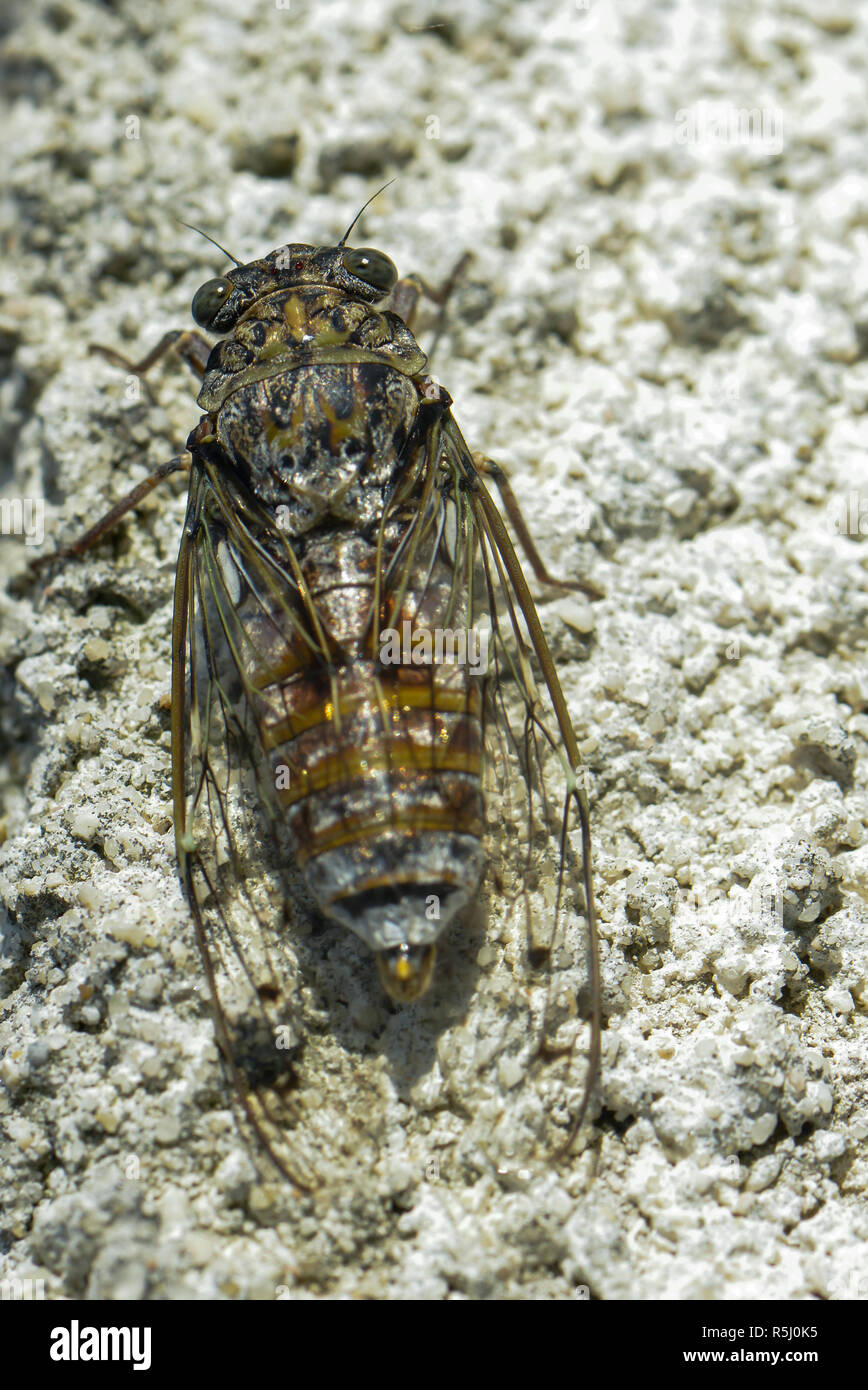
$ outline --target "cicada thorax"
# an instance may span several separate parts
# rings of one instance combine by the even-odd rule
[[[378,312],[334,289],[309,287],[278,291],[256,302],[229,338],[213,349],[198,403],[214,416],[218,441],[234,461],[245,468],[250,486],[261,505],[272,510],[277,524],[295,537],[322,523],[348,521],[359,527],[374,524],[381,515],[384,491],[393,483],[418,413],[420,392],[412,380],[427,360],[406,325],[395,314]]]
[[[436,490],[424,488],[426,441],[418,373],[425,360],[404,322],[327,290],[273,294],[212,355],[199,403],[211,408],[214,432],[272,527],[260,529],[259,544],[281,562],[280,532],[290,537],[297,572],[294,585],[280,594],[249,584],[229,545],[222,561],[244,646],[246,703],[303,878],[320,911],[353,931],[377,954],[385,986],[397,999],[412,1000],[428,985],[437,937],[478,892],[485,865],[482,781],[484,666],[467,647],[468,604],[432,513],[444,503]]]

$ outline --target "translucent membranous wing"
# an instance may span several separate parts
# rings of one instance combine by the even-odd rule
[[[578,751],[533,605],[506,536],[451,417],[433,413],[372,534],[295,541],[262,512],[220,455],[195,459],[176,593],[173,740],[179,858],[211,991],[220,1043],[244,1127],[291,1181],[307,1189],[358,1164],[376,1165],[387,1148],[419,1146],[421,1170],[428,1165],[430,1121],[407,1105],[422,1071],[435,1078],[432,1105],[462,1117],[458,1151],[474,1163],[550,1158],[571,1141],[586,1106],[599,1048],[599,986],[588,875],[583,900],[582,853],[589,851],[585,790],[575,779]],[[439,962],[429,994],[404,1009],[386,1002],[364,949],[346,947],[351,934],[333,923],[311,933],[318,911],[341,921],[339,886],[315,878],[335,829],[300,831],[299,810],[326,781],[342,806],[343,836],[378,868],[380,901],[392,907],[418,880],[422,840],[451,846],[438,865],[435,898],[461,909],[439,942]],[[285,730],[330,721],[318,771],[294,761],[303,741]],[[471,922],[487,895],[489,916],[482,938]],[[399,633],[401,650],[385,661],[386,632]],[[298,688],[311,687],[310,708],[299,714]],[[409,630],[422,649],[408,658],[403,634]],[[367,1031],[354,1027],[353,1008],[371,1016]],[[571,804],[581,843],[563,816]],[[485,846],[488,887],[479,891]]]
[[[468,1154],[550,1157],[570,1145],[588,1108],[600,1047],[599,965],[591,876],[587,798],[575,735],[536,611],[504,526],[450,414],[431,421],[422,461],[397,490],[382,523],[382,621],[415,633],[422,648],[422,663],[415,671],[419,705],[392,710],[392,720],[409,738],[418,737],[418,706],[430,710],[430,767],[482,771],[483,810],[478,831],[487,859],[489,908],[483,948],[470,955],[470,936],[460,923],[441,942],[440,982],[471,1002],[459,1024],[438,1037],[438,1059],[445,1089],[455,1107],[471,1116],[463,1137]],[[436,633],[464,629],[463,674],[455,670],[455,648],[436,653]],[[479,708],[484,748],[478,760],[470,731]],[[455,817],[466,808],[443,786],[444,809]],[[431,635],[435,649],[426,653],[423,638]],[[418,771],[429,765],[422,747]]]
[[[454,1090],[465,1091],[471,1074],[480,1097],[475,1128],[481,1146],[500,1163],[563,1152],[575,1137],[587,1110],[599,1060],[601,1019],[598,940],[591,873],[587,794],[576,738],[537,614],[505,527],[451,415],[444,421],[442,462],[457,509],[455,564],[474,575],[469,621],[486,623],[489,629],[485,711],[485,794],[490,897],[484,973],[460,1046],[441,1054],[441,1067],[454,1060]]]
[[[299,946],[310,927],[310,906],[283,833],[272,768],[264,754],[257,718],[259,691],[279,671],[288,671],[305,661],[326,662],[285,538],[267,547],[268,522],[217,461],[195,461],[176,590],[173,698],[173,755],[179,865],[193,914],[213,1005],[218,1040],[235,1097],[241,1129],[299,1188],[314,1188],[343,1154],[358,1162],[367,1141],[341,1109],[339,1084],[352,1085],[351,1066],[303,996]],[[308,1081],[325,1073],[335,1080],[335,1105]],[[315,1052],[320,1052],[319,1065],[309,1065]],[[367,1115],[377,1113],[370,1096]]]

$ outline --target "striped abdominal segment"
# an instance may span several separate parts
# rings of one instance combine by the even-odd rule
[[[327,673],[305,674],[276,684],[270,689],[259,732],[272,767],[278,801],[285,809],[298,862],[321,909],[350,928],[375,950],[432,942],[475,893],[484,870],[482,776],[482,697],[480,684],[461,669],[382,668],[372,660],[358,660]]]

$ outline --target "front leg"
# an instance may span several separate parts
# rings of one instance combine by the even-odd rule
[[[198,332],[174,330],[166,333],[153,349],[138,362],[133,361],[112,348],[98,344],[89,344],[89,352],[99,354],[128,372],[143,378],[153,365],[171,349],[186,362],[197,377],[202,378],[212,349],[206,339]]]
[[[47,566],[82,555],[91,548],[166,478],[179,471],[189,471],[191,464],[191,455],[186,453],[168,460],[159,466],[115,505],[88,530],[68,545],[61,547],[49,554],[36,558],[30,562],[30,570],[35,573]]]
[[[37,572],[47,566],[82,555],[90,549],[166,478],[179,471],[189,471],[191,463],[190,453],[184,453],[161,464],[146,478],[121,499],[90,528],[70,544],[31,561],[30,570]],[[207,340],[196,331],[168,331],[154,348],[137,363],[112,348],[98,344],[89,344],[89,352],[103,356],[123,370],[143,378],[153,365],[170,350],[174,350],[201,380],[212,349]]]
[[[431,300],[440,307],[432,345],[428,354],[429,364],[443,332],[448,301],[473,258],[469,251],[459,258],[446,280],[439,286],[433,287],[415,273],[398,280],[392,290],[387,307],[403,319],[411,331],[419,301],[423,296]]]

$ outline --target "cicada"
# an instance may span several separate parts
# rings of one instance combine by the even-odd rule
[[[370,1091],[361,1127],[377,1147],[372,1118],[382,1095],[317,1007],[310,921],[353,933],[374,956],[385,992],[401,1009],[420,1009],[438,971],[437,950],[453,952],[489,870],[521,887],[546,857],[556,865],[553,924],[574,864],[567,825],[577,815],[589,952],[590,1040],[581,1098],[559,1117],[559,1150],[568,1147],[585,1115],[600,1056],[600,986],[587,793],[574,729],[540,620],[503,518],[485,482],[496,482],[514,532],[542,582],[551,583],[501,468],[469,449],[410,326],[425,283],[399,274],[382,251],[346,244],[354,222],[337,245],[288,244],[249,264],[241,262],[197,290],[191,311],[202,333],[171,333],[139,364],[108,354],[141,375],[171,346],[201,377],[200,418],[182,455],[162,466],[62,555],[81,554],[172,471],[189,469],[189,492],[175,584],[171,716],[175,835],[180,876],[190,905],[214,1010],[218,1040],[239,1105],[239,1117],[282,1172],[301,1189],[315,1186],[340,1150],[357,1157],[361,1136],[343,1131],[342,1105],[323,1096],[324,1079],[351,1070]],[[523,1006],[516,1045],[528,1062],[555,1052],[545,1009],[531,1009],[519,987],[506,1013]],[[320,1053],[316,1085],[303,1081],[311,1052]],[[562,787],[552,808],[552,776]]]

